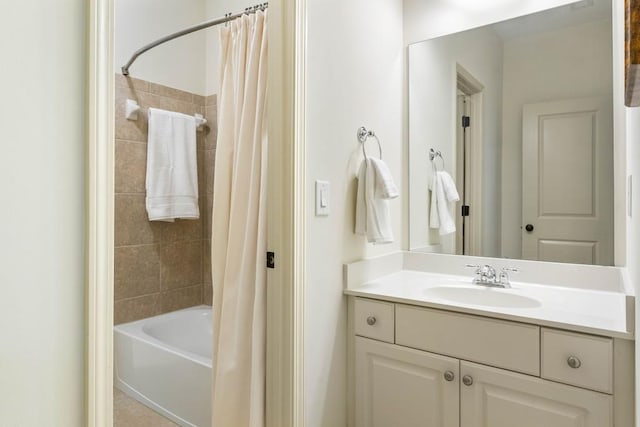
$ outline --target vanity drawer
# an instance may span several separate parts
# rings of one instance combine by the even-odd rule
[[[354,309],[354,320],[355,334],[361,336],[383,341],[390,343],[394,343],[394,304],[386,302],[357,298],[356,297]]]
[[[613,393],[612,377],[613,371],[613,340],[609,338],[588,335],[550,329],[542,328],[542,369],[541,374],[543,378],[564,383],[607,393]]]
[[[437,310],[402,305],[398,304],[396,308],[396,344],[419,349],[533,375],[538,376],[540,371],[540,350],[539,327],[535,326],[475,316]]]

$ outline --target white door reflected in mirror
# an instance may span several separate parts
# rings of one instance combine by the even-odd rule
[[[609,265],[613,263],[613,177],[611,101],[604,98],[589,98],[524,105],[523,111],[523,225],[522,254],[524,259],[573,263]]]

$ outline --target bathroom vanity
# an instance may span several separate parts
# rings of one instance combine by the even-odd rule
[[[461,258],[441,255],[404,253],[344,266],[348,299],[351,407],[350,424],[355,426],[530,427],[632,427],[634,414],[633,297],[625,290],[621,271],[617,269],[513,261],[523,272],[508,290],[472,285],[473,271],[461,276],[462,269],[452,268]],[[567,280],[567,286],[541,283],[546,269],[550,281]],[[528,282],[526,271],[535,267],[536,283]],[[584,287],[576,285],[581,275]],[[497,263],[508,260],[491,260]]]

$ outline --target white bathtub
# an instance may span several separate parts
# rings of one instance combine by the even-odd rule
[[[182,426],[211,427],[211,386],[212,328],[211,307],[203,305],[173,312],[129,323],[114,326],[114,383],[117,388],[132,397]]]

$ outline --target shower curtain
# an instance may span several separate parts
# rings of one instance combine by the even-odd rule
[[[213,336],[214,342],[213,363],[212,426],[264,427],[265,405],[266,287],[265,255],[266,251],[266,177],[267,155],[266,105],[267,87],[267,35],[266,12],[258,11],[254,14],[242,16],[220,30],[221,48],[218,101],[218,133],[215,166],[212,229],[213,321]]]

